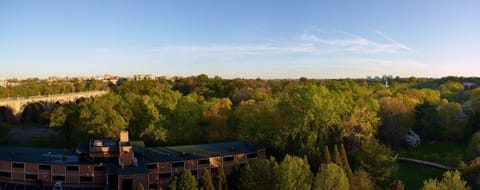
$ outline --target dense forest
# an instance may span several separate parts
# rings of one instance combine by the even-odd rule
[[[199,185],[203,189],[405,189],[407,181],[402,181],[397,174],[397,150],[419,145],[408,140],[419,136],[422,145],[444,142],[454,142],[468,146],[465,156],[455,166],[458,170],[448,171],[438,178],[424,181],[421,189],[467,189],[477,187],[477,174],[480,164],[475,158],[480,155],[480,117],[480,88],[474,88],[480,82],[478,78],[447,77],[439,79],[409,78],[391,78],[379,80],[354,79],[324,80],[302,78],[295,80],[227,79],[218,77],[210,78],[205,74],[191,77],[153,80],[125,80],[116,85],[97,81],[72,81],[66,88],[64,83],[49,83],[33,80],[19,86],[6,88],[0,87],[0,96],[31,95],[102,89],[110,89],[111,93],[99,98],[59,105],[50,112],[43,114],[50,127],[62,133],[67,146],[73,146],[78,142],[94,138],[117,138],[121,130],[128,129],[133,140],[145,140],[147,146],[192,144],[236,140],[243,140],[265,146],[271,158],[264,160],[254,160],[244,167],[237,167],[229,178],[219,172],[218,176],[203,176],[198,185],[187,172],[177,171],[170,181],[169,189],[196,189]],[[2,128],[8,128],[8,124],[2,124]]]

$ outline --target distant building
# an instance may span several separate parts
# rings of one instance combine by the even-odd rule
[[[476,88],[477,84],[474,82],[462,82],[463,85],[465,90],[468,90]]]
[[[266,158],[265,148],[241,141],[206,144],[163,147],[145,147],[143,141],[129,141],[128,132],[124,130],[120,135],[120,139],[100,139],[78,144],[76,150],[62,149],[0,146],[0,184],[21,184],[30,186],[36,183],[40,183],[46,186],[50,186],[56,181],[63,181],[68,188],[78,187],[94,189],[133,189],[140,183],[144,184],[147,189],[157,189],[166,185],[173,172],[177,169],[187,169],[199,180],[205,167],[212,174],[217,172],[219,167],[223,166],[226,174],[230,173],[236,161],[242,166],[249,160],[255,158]]]
[[[0,80],[0,86],[5,87],[7,87],[8,81],[4,80]]]

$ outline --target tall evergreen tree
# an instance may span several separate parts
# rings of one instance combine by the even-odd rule
[[[341,167],[333,163],[329,163],[325,164],[322,164],[316,176],[314,181],[313,190],[349,190],[350,186],[349,185],[349,181],[345,173]]]
[[[374,182],[366,171],[362,170],[355,172],[350,179],[350,189],[353,190],[371,190],[375,189],[375,184]]]
[[[333,156],[332,161],[339,166],[343,168],[342,163],[343,165],[342,158],[341,159],[340,154],[337,146],[335,143],[333,151]]]
[[[169,180],[169,184],[167,186],[167,190],[197,190],[197,182],[194,176],[192,175],[190,171],[185,169],[180,169],[182,170],[176,170]]]
[[[323,158],[323,162],[321,163],[328,163],[332,162],[332,160],[328,146],[326,146],[324,147]]]
[[[347,154],[344,145],[342,144],[344,143],[340,144],[340,153],[342,164],[343,169],[344,167],[345,172],[349,178],[350,180],[353,174],[352,170],[349,163]]]
[[[240,173],[241,169],[237,160],[235,160],[234,165],[231,172],[229,176],[227,176],[227,180],[229,185],[229,189],[232,190],[237,190],[240,184]]]
[[[287,155],[279,166],[276,173],[277,177],[274,189],[283,190],[311,189],[312,179],[313,177],[311,173],[310,168],[305,162],[302,158],[294,156]]]
[[[240,176],[238,189],[245,190],[271,190],[275,187],[276,181],[276,174],[278,170],[278,165],[276,161],[272,158],[270,159],[260,159],[256,158],[249,160],[247,165],[241,169]]]
[[[200,188],[203,190],[215,190],[215,188],[213,184],[212,179],[210,175],[210,171],[205,168],[204,167],[202,177],[200,181]]]
[[[223,166],[220,166],[217,173],[215,177],[215,186],[217,190],[228,190],[228,187],[226,177]]]

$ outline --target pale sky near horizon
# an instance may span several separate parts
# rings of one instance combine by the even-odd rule
[[[480,76],[480,1],[412,0],[385,1],[377,0],[346,1],[342,0],[316,1],[220,1],[188,1],[62,0],[53,1],[17,0],[2,0],[0,4],[0,78],[11,77],[82,76],[109,74],[124,76],[136,74],[149,74],[171,76],[189,76],[204,73],[210,76],[220,76],[224,78],[297,78],[301,77],[316,78],[360,78],[385,74],[404,77]]]

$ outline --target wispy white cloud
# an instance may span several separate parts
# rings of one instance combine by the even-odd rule
[[[292,45],[286,45],[272,44],[263,44],[241,45],[212,45],[200,46],[196,45],[190,46],[170,46],[158,47],[150,49],[150,51],[155,52],[173,52],[194,53],[217,54],[225,54],[248,55],[262,55],[266,54],[268,55],[273,54],[296,53],[311,53],[315,51],[315,47],[311,44],[307,43]]]
[[[306,32],[298,38],[287,40],[278,40],[268,39],[263,42],[254,44],[224,44],[202,45],[168,46],[155,47],[148,50],[151,52],[157,52],[180,53],[203,56],[226,55],[232,56],[253,55],[273,55],[298,53],[309,54],[314,56],[321,55],[339,53],[366,54],[383,54],[406,53],[412,53],[413,49],[405,45],[397,42],[381,32],[374,32],[383,38],[384,38],[389,42],[379,42],[371,40],[361,36],[344,32],[344,38],[326,38],[310,33]]]
[[[387,43],[377,42],[357,35],[346,33],[345,37],[341,38],[323,38],[311,33],[305,33],[300,36],[300,39],[303,41],[313,43],[319,46],[322,45],[327,46],[326,49],[332,49],[338,52],[345,52],[366,54],[377,53],[392,53],[413,52],[412,48],[411,48],[406,45],[397,42],[391,38],[380,32],[376,33],[390,42]]]
[[[418,68],[418,76],[430,70],[425,64],[415,61],[409,55],[413,52],[412,48],[400,43],[380,32],[372,32],[373,36],[368,38],[344,32],[337,32],[333,35],[321,30],[320,34],[306,32],[291,39],[266,39],[257,43],[191,45],[161,46],[139,49],[124,50],[104,48],[92,48],[90,51],[98,54],[91,58],[98,62],[113,62],[120,64],[142,63],[142,68],[154,69],[160,67],[165,69],[161,71],[179,74],[184,73],[200,72],[217,74],[228,73],[243,72],[242,76],[262,76],[266,73],[277,76],[291,77],[300,76],[327,78],[336,78],[344,76],[355,77],[363,77],[370,75],[393,73],[404,76],[409,76],[409,68]],[[171,63],[175,63],[175,67],[171,67]]]

